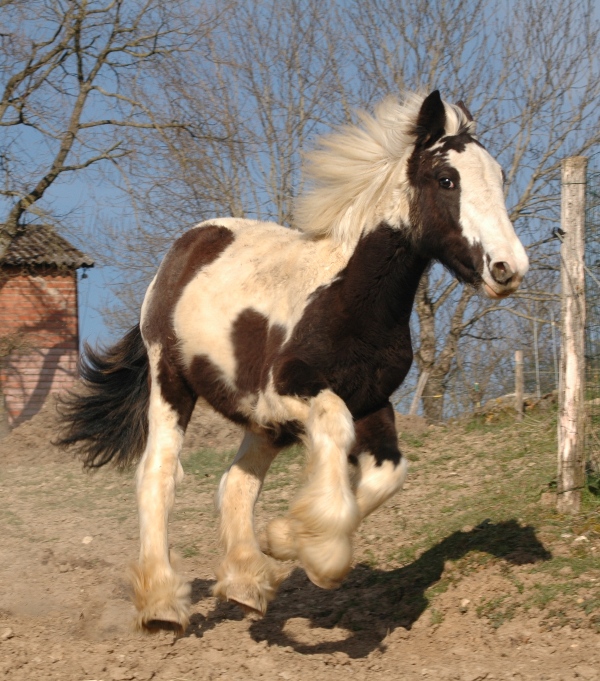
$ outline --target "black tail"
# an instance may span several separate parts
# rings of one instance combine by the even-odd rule
[[[149,375],[148,358],[138,324],[117,343],[108,349],[93,350],[86,344],[80,363],[80,373],[84,389],[77,392],[71,392],[60,400],[59,412],[63,423],[63,432],[55,444],[62,447],[73,446],[87,468],[98,468],[112,461],[117,467],[124,467],[138,459],[144,450],[148,435]]]

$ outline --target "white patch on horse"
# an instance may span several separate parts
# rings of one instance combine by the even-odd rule
[[[287,559],[298,556],[312,582],[324,588],[331,588],[339,584],[350,568],[352,557],[352,535],[358,526],[359,513],[355,498],[351,488],[348,467],[348,455],[355,438],[353,419],[344,402],[330,390],[324,390],[311,400],[309,417],[306,423],[307,465],[307,482],[290,506],[289,517],[273,521],[267,528],[269,550],[276,558]]]
[[[178,423],[178,414],[164,399],[161,393],[158,370],[162,348],[154,343],[148,349],[151,383],[149,410],[149,432],[146,448],[138,467],[136,475],[141,544],[140,549],[139,565],[132,568],[131,580],[134,590],[134,597],[138,610],[138,624],[140,628],[149,626],[153,621],[172,622],[184,628],[188,620],[190,588],[176,573],[171,564],[169,553],[167,528],[169,515],[174,505],[176,484],[183,478],[183,472],[179,460],[179,455],[183,441],[183,432]]]
[[[402,489],[408,470],[406,457],[402,457],[397,465],[388,460],[382,462],[378,465],[373,455],[367,452],[358,455],[358,463],[352,476],[352,485],[355,492],[361,520]]]
[[[484,281],[494,290],[497,286],[490,273],[488,263],[505,262],[515,272],[519,272],[517,285],[528,270],[528,259],[524,248],[515,233],[506,209],[503,188],[502,170],[499,164],[486,150],[475,144],[469,144],[464,152],[448,150],[448,161],[457,169],[461,177],[460,200],[460,221],[463,234],[470,244],[480,243],[486,255],[483,274]]]

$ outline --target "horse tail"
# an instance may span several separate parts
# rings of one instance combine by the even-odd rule
[[[64,448],[72,446],[87,468],[98,468],[110,462],[122,468],[138,460],[145,448],[148,436],[148,411],[150,390],[148,357],[138,324],[112,347],[94,350],[86,344],[80,363],[80,373],[84,389],[76,392],[70,392],[59,400],[59,412],[63,426],[63,432],[55,444]]]

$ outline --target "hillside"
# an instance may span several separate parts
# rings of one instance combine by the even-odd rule
[[[16,681],[34,679],[155,679],[159,680],[234,679],[424,679],[600,679],[600,504],[587,492],[581,514],[574,518],[558,516],[553,507],[550,484],[555,470],[555,417],[552,409],[530,413],[521,424],[504,415],[498,423],[485,423],[485,418],[429,427],[422,420],[399,417],[401,446],[411,462],[406,490],[365,521],[357,536],[355,567],[338,591],[319,591],[295,565],[264,620],[246,620],[235,606],[216,602],[209,593],[219,553],[212,499],[220,473],[231,459],[237,432],[205,409],[195,416],[195,435],[184,456],[185,477],[171,522],[171,541],[193,586],[193,619],[185,637],[174,641],[171,634],[141,635],[131,631],[132,612],[123,573],[137,551],[137,523],[132,474],[107,470],[90,475],[48,443],[55,434],[53,405],[0,444],[0,480],[3,539],[0,545],[0,676]],[[274,465],[257,509],[259,527],[284,510],[301,475],[302,453],[298,447],[281,455]],[[201,440],[210,441],[212,449],[199,449]]]

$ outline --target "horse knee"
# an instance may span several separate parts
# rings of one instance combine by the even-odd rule
[[[317,449],[334,445],[341,450],[349,451],[355,439],[354,424],[352,416],[343,400],[330,390],[324,390],[312,400],[308,419],[306,425],[307,434],[309,438],[311,447]]]

